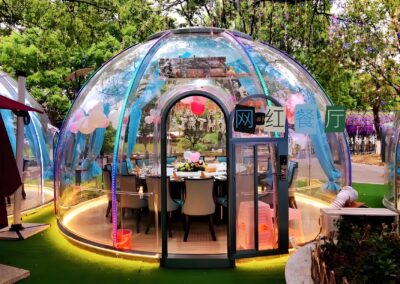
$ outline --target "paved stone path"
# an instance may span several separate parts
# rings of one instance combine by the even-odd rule
[[[285,279],[287,284],[313,284],[311,277],[311,251],[315,246],[315,242],[307,245],[296,250],[290,257],[286,265],[285,270]]]
[[[14,267],[1,264],[0,265],[0,284],[9,284],[14,283],[25,278],[29,277],[30,273],[28,270],[26,270]]]

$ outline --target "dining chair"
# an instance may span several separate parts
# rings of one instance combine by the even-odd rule
[[[227,157],[225,156],[216,156],[216,160],[220,163],[226,163],[227,161]]]
[[[136,158],[135,163],[138,167],[142,167],[143,163],[143,159],[137,159]]]
[[[148,199],[148,206],[150,211],[156,213],[154,212],[161,213],[161,176],[147,176],[146,181],[147,189],[148,193],[152,193]],[[171,228],[172,222],[172,212],[178,209],[180,206],[181,201],[177,199],[172,199],[170,193],[170,182],[168,177],[167,182],[167,206],[166,210],[168,214],[167,225],[169,233],[169,237],[172,237],[172,232]],[[148,226],[145,233],[148,234],[153,218],[149,218]],[[157,195],[157,208],[155,208],[155,204],[154,199]]]
[[[150,160],[148,159],[138,159],[137,158],[136,163],[138,167],[143,167],[143,165],[148,166],[149,166],[149,164]]]
[[[123,161],[121,165],[121,175],[127,175],[129,174],[128,169],[127,161]]]
[[[120,189],[121,193],[120,202],[120,206],[122,209],[122,220],[124,217],[125,209],[128,208],[133,209],[136,213],[136,232],[139,233],[140,231],[140,221],[141,217],[142,209],[143,208],[147,207],[147,200],[140,197],[137,191],[137,177],[134,175],[124,175],[126,176],[121,175],[119,178]]]
[[[172,164],[177,160],[177,156],[168,156],[167,159],[167,164]]]
[[[214,182],[213,178],[208,178],[204,179],[185,179],[185,198],[184,202],[182,206],[182,212],[185,216],[185,227],[184,242],[186,242],[188,238],[190,227],[190,216],[209,216],[209,228],[213,241],[216,241],[216,238],[213,223],[213,215],[215,211],[215,203],[213,195],[213,188]]]
[[[295,209],[297,209],[297,204],[295,198],[296,185],[293,186],[293,181],[296,180],[297,180],[298,172],[298,162],[296,161],[289,161],[288,172],[288,178],[289,198],[289,207]]]
[[[271,190],[272,188],[273,182],[273,178],[272,173],[273,175],[272,168],[272,163],[271,159],[268,159],[268,168],[267,173],[260,177],[259,181],[260,185],[261,183],[262,191]]]

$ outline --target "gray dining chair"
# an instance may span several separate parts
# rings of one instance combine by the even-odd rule
[[[136,232],[139,233],[140,231],[140,222],[142,210],[143,208],[147,207],[147,200],[140,197],[137,193],[137,179],[135,175],[127,175],[123,176],[119,176],[120,191],[128,193],[121,193],[120,200],[120,206],[122,209],[122,220],[124,217],[126,208],[133,209],[136,213]]]
[[[148,206],[150,211],[153,212],[156,217],[155,212],[160,213],[161,211],[161,176],[147,176],[146,181],[147,189],[148,193],[152,193],[148,199]],[[172,199],[170,195],[169,177],[167,180],[167,206],[166,210],[168,213],[167,225],[169,233],[169,237],[172,237],[172,232],[171,228],[172,222],[172,212],[178,209],[180,206],[181,201],[177,199]],[[148,227],[147,225],[146,234],[148,234],[151,225],[154,218],[149,218]],[[157,195],[157,208],[155,208],[155,204],[154,199]]]
[[[182,212],[185,216],[185,227],[184,242],[186,242],[188,238],[190,227],[190,216],[209,216],[209,227],[211,235],[213,240],[216,241],[216,238],[213,223],[213,215],[215,211],[215,202],[213,194],[213,190],[214,182],[213,178],[208,178],[204,179],[185,179],[185,197],[184,202],[182,206]]]

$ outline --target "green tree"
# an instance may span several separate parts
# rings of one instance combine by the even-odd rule
[[[0,35],[0,66],[7,72],[14,74],[18,69],[27,72],[27,87],[48,112],[53,124],[59,125],[62,121],[71,102],[74,98],[77,86],[72,82],[66,82],[65,78],[73,71],[87,67],[99,68],[104,62],[123,49],[131,45],[141,42],[150,35],[174,23],[161,17],[161,11],[155,4],[138,0],[110,0],[106,1],[94,0],[78,1],[74,0],[58,1],[36,0],[1,0],[0,5],[0,24],[2,28]]]
[[[343,14],[340,15],[340,19],[337,24],[337,29],[333,36],[332,40],[337,53],[341,55],[340,64],[348,70],[353,70],[355,76],[352,82],[352,95],[357,101],[357,107],[363,109],[372,109],[374,116],[374,120],[375,128],[379,134],[380,127],[379,112],[383,109],[393,109],[399,99],[400,93],[400,62],[398,41],[400,35],[397,35],[397,27],[393,18],[395,14],[398,22],[400,7],[399,3],[391,0],[379,1],[374,0],[370,1],[363,1],[349,0],[346,4]]]
[[[373,109],[376,128],[379,132],[379,112],[383,109],[393,109],[399,100],[400,83],[399,79],[400,23],[399,25],[400,5],[397,0],[353,0],[343,1],[346,5],[342,11],[332,14],[332,1],[325,0],[309,1],[271,1],[267,0],[255,1],[205,1],[199,0],[193,1],[172,0],[163,2],[163,9],[173,10],[181,15],[187,21],[181,25],[195,25],[214,26],[238,30],[251,35],[253,38],[265,41],[285,51],[290,54],[307,68],[318,80],[336,104],[344,105],[351,109]]]

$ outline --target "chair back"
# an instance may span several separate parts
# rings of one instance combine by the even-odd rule
[[[227,157],[225,156],[216,156],[216,160],[220,163],[226,163],[227,161]]]
[[[103,166],[105,167],[103,169],[110,172],[112,171],[112,167],[111,164],[107,164]]]
[[[175,162],[177,160],[177,156],[168,156],[167,159],[167,164],[171,164]]]
[[[128,171],[127,161],[123,161],[121,165],[121,175],[127,175],[129,174]]]
[[[209,215],[215,213],[215,205],[213,195],[213,189],[214,181],[212,178],[206,179],[186,179],[185,182],[186,191],[184,203],[182,207],[182,213],[187,215],[196,216]]]
[[[157,211],[161,213],[161,177],[159,176],[147,176],[146,178],[146,182],[148,193],[153,193],[153,195],[150,195],[148,199],[148,204],[150,212],[151,211],[156,211],[155,207],[154,206],[154,199],[156,195],[157,197]],[[172,199],[170,195],[169,177],[167,180],[167,212],[170,212],[175,210],[179,207],[178,206]]]
[[[112,199],[111,191],[112,189],[111,180],[111,172],[107,170],[103,170],[102,172],[103,174],[104,190],[107,191],[106,193],[109,201],[110,200]]]
[[[292,187],[292,182],[297,178],[298,170],[298,162],[294,161],[289,161],[288,172],[288,186],[289,188]]]
[[[132,195],[128,193],[137,193],[137,183],[136,176],[134,175],[126,175],[124,176],[119,176],[120,191],[123,192],[129,192],[126,194],[121,193],[120,202],[120,206],[123,208],[140,208],[145,207],[147,206],[147,202],[145,199],[141,199],[139,195]]]
[[[138,159],[137,158],[136,163],[138,167],[143,167],[143,164],[146,164],[144,165],[149,166],[150,160],[148,159]]]

